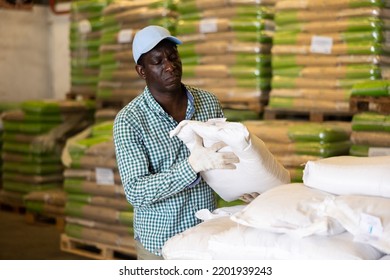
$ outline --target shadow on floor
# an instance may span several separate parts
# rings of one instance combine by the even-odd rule
[[[0,211],[0,260],[88,260],[88,258],[81,256],[64,252],[60,250],[60,232],[54,224],[44,223],[40,223],[30,224],[26,223],[24,215],[16,212]]]

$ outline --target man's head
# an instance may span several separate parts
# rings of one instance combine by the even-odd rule
[[[161,26],[152,25],[144,28],[137,32],[133,40],[132,50],[135,63],[138,64],[139,58],[144,54],[151,50],[163,40],[166,39],[171,41],[176,44],[183,44],[180,40],[175,37],[171,35],[169,31]]]
[[[134,58],[137,62],[135,69],[140,77],[144,79],[152,94],[156,94],[170,92],[177,92],[181,90],[182,66],[181,60],[176,45],[182,42],[174,37],[164,28],[157,26],[149,26],[139,31],[136,35],[133,41],[133,52]]]

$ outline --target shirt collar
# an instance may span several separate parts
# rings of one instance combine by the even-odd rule
[[[144,90],[144,93],[148,106],[153,110],[159,114],[163,114],[168,115],[160,105],[155,99],[147,86],[146,86]],[[187,120],[191,119],[194,113],[195,113],[194,98],[192,94],[189,90],[185,85],[182,86],[184,86],[188,101],[187,103],[186,118]]]

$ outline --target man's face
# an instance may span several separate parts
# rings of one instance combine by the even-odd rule
[[[162,40],[154,49],[143,55],[141,65],[142,63],[142,68],[141,73],[149,88],[158,92],[173,91],[181,87],[182,69],[182,65],[180,57],[175,44],[168,40]]]

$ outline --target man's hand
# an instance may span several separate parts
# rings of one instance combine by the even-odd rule
[[[189,158],[189,162],[191,166],[196,173],[209,170],[216,169],[236,169],[235,163],[239,163],[239,158],[235,154],[231,152],[220,152],[218,151],[227,145],[222,142],[215,143],[215,144],[208,148],[204,147],[202,138],[199,135],[195,134],[195,144],[192,150],[191,154]]]

